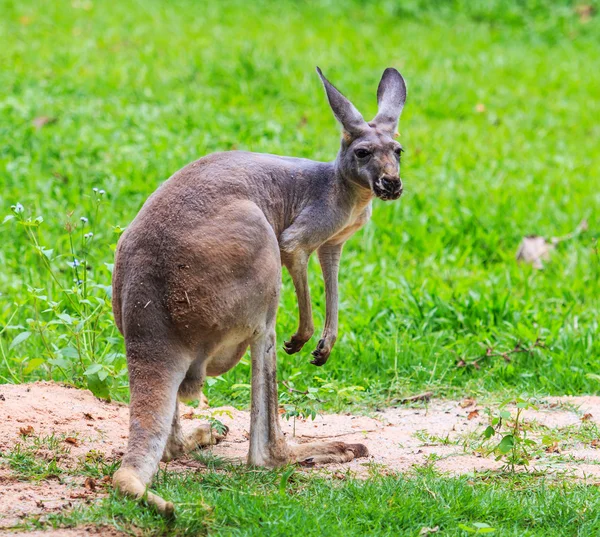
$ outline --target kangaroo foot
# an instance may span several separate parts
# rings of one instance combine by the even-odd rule
[[[174,506],[172,502],[165,501],[164,499],[148,490],[136,472],[130,468],[121,468],[113,475],[113,486],[122,494],[139,500],[141,499],[146,500],[147,504],[153,507],[161,514],[165,516],[172,516],[174,512]]]
[[[217,432],[209,423],[204,423],[195,429],[185,437],[184,444],[184,448],[186,452],[192,451],[200,448],[217,444],[225,438],[229,431],[227,425],[222,433]]]
[[[362,444],[348,444],[341,442],[316,442],[291,447],[293,461],[303,466],[311,467],[317,465],[332,463],[343,463],[348,462],[356,458],[367,457],[369,454],[367,447]]]

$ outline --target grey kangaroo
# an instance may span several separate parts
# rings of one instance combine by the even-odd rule
[[[283,265],[292,275],[299,306],[299,327],[283,347],[288,354],[299,352],[314,332],[307,274],[308,257],[316,250],[322,268],[326,294],[326,322],[311,363],[324,365],[338,336],[338,267],[344,242],[370,219],[372,199],[395,200],[403,194],[399,172],[402,147],[394,138],[407,90],[401,74],[391,67],[385,70],[377,90],[378,114],[368,124],[354,106],[318,71],[331,107],[343,130],[340,151],[333,162],[318,162],[304,159],[236,151],[211,154],[180,169],[151,196],[118,242],[113,277],[113,306],[116,323],[125,340],[131,391],[129,441],[120,469],[114,474],[114,485],[122,493],[145,500],[163,514],[172,514],[173,504],[146,490],[160,462],[221,440],[206,423],[189,435],[182,434],[177,401],[198,398],[206,376],[220,376],[235,366],[250,346],[252,363],[251,416],[248,464],[271,467],[294,463],[318,464],[346,462],[369,454],[365,445],[329,441],[288,446],[279,426],[276,368],[276,320]]]

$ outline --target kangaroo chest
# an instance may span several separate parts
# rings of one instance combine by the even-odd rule
[[[371,202],[366,207],[362,208],[350,217],[350,221],[327,242],[335,244],[341,244],[347,240],[367,223],[370,218],[372,211]]]

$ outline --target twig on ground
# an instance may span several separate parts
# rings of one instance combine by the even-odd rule
[[[408,397],[400,399],[396,399],[391,402],[396,403],[404,404],[423,401],[427,402],[434,396],[433,392],[428,391],[423,393]]]
[[[493,347],[488,347],[485,354],[471,361],[466,361],[463,357],[458,361],[456,365],[457,368],[466,367],[473,367],[476,369],[480,369],[480,362],[489,358],[496,357],[502,357],[505,361],[510,362],[511,360],[510,355],[521,353],[532,353],[534,348],[544,348],[545,346],[543,341],[538,337],[531,347],[523,347],[521,342],[517,342],[514,348],[508,351],[500,352],[494,352]]]

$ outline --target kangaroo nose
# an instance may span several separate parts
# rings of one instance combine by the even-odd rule
[[[403,188],[401,179],[399,177],[387,176],[383,176],[381,182],[382,186],[385,191],[391,194],[396,195],[401,194]]]

